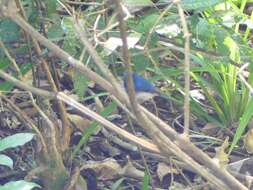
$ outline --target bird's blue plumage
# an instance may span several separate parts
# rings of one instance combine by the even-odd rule
[[[139,74],[133,73],[132,76],[135,90],[137,93],[140,92],[157,93],[157,90],[155,86],[146,79],[141,76],[137,75]],[[128,73],[125,73],[123,77],[124,83],[124,85],[125,89],[129,88],[127,86],[127,79]]]

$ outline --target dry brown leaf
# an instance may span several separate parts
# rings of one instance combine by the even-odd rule
[[[95,171],[97,175],[98,179],[103,180],[109,180],[114,179],[117,177],[126,176],[141,180],[144,176],[144,172],[140,170],[136,169],[130,161],[123,167],[120,166],[115,159],[111,158],[108,158],[103,161],[99,162],[90,162],[82,167],[81,170],[86,169],[91,169]]]
[[[202,132],[211,136],[215,136],[220,129],[221,128],[213,123],[207,123],[201,130]]]
[[[85,169],[92,169],[96,172],[98,179],[103,180],[110,180],[115,178],[116,177],[120,176],[120,175],[122,171],[122,167],[118,164],[116,160],[111,158],[109,158],[99,162],[90,162],[83,166],[82,165],[82,170]]]
[[[75,127],[79,129],[80,131],[85,132],[83,131],[90,127],[90,123],[91,121],[86,118],[84,118],[78,115],[74,114],[68,114],[68,118],[70,119],[71,123],[75,125]]]

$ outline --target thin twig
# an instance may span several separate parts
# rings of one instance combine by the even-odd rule
[[[23,77],[21,72],[14,58],[13,59],[9,52],[7,48],[5,46],[1,39],[0,40],[0,46],[3,50],[5,54],[12,64],[18,75],[18,78],[22,80]]]
[[[40,96],[47,98],[52,98],[50,99],[54,98],[54,93],[48,91],[42,90],[38,88],[33,87],[13,77],[1,70],[0,71],[0,76],[6,80],[14,84],[19,87],[28,91],[30,91]]]
[[[184,69],[185,83],[185,88],[184,107],[184,131],[183,135],[187,138],[189,138],[189,130],[190,112],[190,70],[190,37],[191,35],[188,30],[187,23],[185,17],[184,12],[181,5],[181,1],[180,0],[176,0],[173,2],[177,5],[178,13],[180,17],[182,25],[185,41],[184,51],[185,61]]]

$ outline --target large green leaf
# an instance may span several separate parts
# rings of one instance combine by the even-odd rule
[[[10,167],[12,170],[13,166],[13,162],[11,158],[3,154],[0,154],[0,165],[2,165]]]
[[[201,0],[182,0],[182,4],[183,8],[187,10],[202,9],[208,8],[215,5],[219,3],[223,3],[225,1],[223,0],[203,0],[205,1]]]
[[[0,20],[0,39],[5,42],[14,41],[19,40],[20,38],[20,30],[19,26],[9,19],[3,19],[5,20]]]
[[[139,22],[137,23],[131,23],[131,21],[128,22],[128,25],[134,30],[139,33],[145,33],[149,32],[149,31],[153,26],[158,18],[159,18],[159,14],[153,13],[155,14],[148,14],[147,16],[143,16]]]
[[[19,181],[15,181],[7,183],[4,185],[0,185],[0,190],[30,190],[34,188],[35,187],[36,187],[40,188],[41,187],[37,184],[31,182],[23,181],[25,180],[21,180]]]
[[[30,133],[17,133],[19,134],[12,135],[4,138],[0,140],[0,151],[4,150],[8,148],[12,148],[23,145],[31,140],[34,136],[34,134]]]
[[[47,0],[43,1],[45,2],[47,8],[47,12],[49,16],[50,15],[54,13],[55,13],[57,6],[57,0]]]
[[[204,38],[206,40],[212,37],[212,36],[214,32],[214,24],[210,24],[206,19],[199,18],[199,19],[196,25],[196,29],[195,29],[197,34],[202,37],[202,39]]]

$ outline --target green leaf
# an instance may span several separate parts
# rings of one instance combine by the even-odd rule
[[[142,18],[138,24],[134,23],[133,24],[129,23],[130,27],[137,32],[141,33],[145,33],[149,32],[149,31],[155,23],[158,18],[159,18],[159,14],[149,14],[148,16],[142,17]]]
[[[184,9],[189,10],[202,9],[209,8],[219,3],[223,3],[225,1],[223,0],[204,0],[206,1],[200,0],[182,0],[182,5]]]
[[[5,19],[1,21],[0,22],[0,39],[5,42],[14,41],[16,41],[20,39],[20,35],[21,35],[19,26],[15,23],[9,19]]]
[[[230,52],[230,56],[231,60],[235,61],[237,63],[241,62],[240,61],[240,55],[239,48],[236,42],[230,37],[226,37],[224,40],[224,43],[228,48]]]
[[[30,141],[31,141],[34,136],[34,134],[30,133],[17,133],[19,134],[12,135],[4,138],[0,140],[0,151],[4,150],[8,148],[13,148],[19,146],[21,146]]]
[[[150,181],[149,177],[148,172],[145,172],[145,174],[143,178],[141,190],[149,190],[149,186],[148,188],[149,184],[149,180]]]
[[[22,64],[22,66],[20,68],[21,73],[24,75],[25,74],[32,69],[32,63],[24,63],[26,64]]]
[[[110,189],[112,190],[116,190],[120,189],[120,186],[125,179],[126,178],[122,178],[118,179],[115,183],[114,182]]]
[[[0,69],[4,69],[11,64],[10,63],[10,62],[8,58],[4,58],[0,59]]]
[[[214,25],[209,23],[208,22],[206,19],[201,19],[200,17],[199,21],[196,26],[197,34],[208,39],[209,38],[210,38],[212,34],[213,36],[214,30]]]
[[[39,12],[33,1],[29,0],[22,0],[22,5],[25,11],[27,18],[30,18],[32,15],[33,13],[34,15],[35,11],[38,16]],[[29,24],[30,22],[32,20],[29,20]]]
[[[151,65],[151,61],[150,60],[146,55],[140,54],[138,55],[137,55],[132,58],[132,62],[134,63],[134,69],[136,73],[137,71],[137,73],[144,70]]]
[[[246,127],[253,115],[253,99],[252,97],[245,110],[245,111],[240,120],[239,125],[234,136],[232,143],[229,150],[229,154],[231,153],[233,149],[236,145],[239,140],[244,132]]]
[[[47,32],[48,38],[53,39],[61,38],[64,34],[64,32],[60,24],[56,24],[52,25],[48,30],[48,34]]]
[[[63,50],[64,50],[70,54],[70,55],[75,56],[77,52],[77,43],[76,39],[72,38],[66,38],[63,43]]]
[[[21,180],[19,181],[15,181],[7,183],[4,185],[0,185],[0,190],[30,190],[34,188],[35,187],[41,188],[38,184],[30,182],[24,181],[25,180]]]
[[[74,85],[74,89],[76,93],[80,99],[83,99],[84,95],[85,91],[86,92],[88,85],[89,80],[84,74],[77,70],[75,70],[74,73],[73,81]]]
[[[72,17],[64,16],[61,20],[61,27],[64,32],[70,37],[72,36],[73,38],[75,35],[75,33],[73,24]]]
[[[0,155],[0,165],[8,166],[9,167],[12,169],[13,167],[13,162],[11,158],[5,155],[1,154]]]
[[[214,32],[215,33],[215,37],[217,46],[217,52],[220,52],[218,53],[224,55],[228,56],[229,54],[229,50],[228,46],[224,44],[224,40],[229,37],[229,35],[226,30],[218,28],[217,29],[217,25]],[[213,27],[215,27],[214,25]]]
[[[56,12],[57,4],[57,0],[46,0],[44,1],[45,3],[47,8],[47,12],[49,16],[50,15]]]
[[[148,6],[153,5],[153,4],[151,0],[123,0],[123,4],[129,7],[145,6]]]

